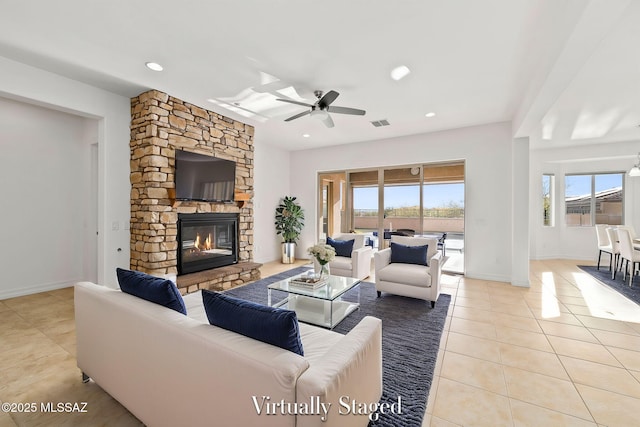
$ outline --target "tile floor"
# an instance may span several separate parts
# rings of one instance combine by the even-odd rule
[[[459,276],[444,276],[443,292],[451,294],[452,298],[423,426],[640,426],[640,307],[600,284],[578,268],[575,261],[548,260],[531,262],[531,287],[522,289],[503,283],[470,279]],[[75,362],[75,341],[72,288],[0,301],[0,402],[88,402],[86,414],[49,413],[0,413],[0,426],[140,426],[140,422],[94,383],[82,384]],[[267,263],[262,270],[262,277],[293,267],[276,263]]]

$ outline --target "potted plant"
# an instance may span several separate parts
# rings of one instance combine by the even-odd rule
[[[295,249],[297,241],[304,225],[304,213],[302,208],[296,201],[296,197],[285,196],[281,201],[280,205],[276,208],[275,215],[275,224],[277,234],[281,234],[283,239],[282,248],[282,263],[293,263],[295,260]]]

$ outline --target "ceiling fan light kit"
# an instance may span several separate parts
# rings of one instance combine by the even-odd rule
[[[365,115],[367,111],[348,107],[330,106],[335,100],[339,96],[338,92],[332,90],[323,95],[323,91],[315,90],[314,94],[318,100],[317,100],[315,104],[310,104],[289,99],[277,98],[278,101],[304,106],[310,108],[308,110],[285,119],[285,121],[291,121],[302,117],[308,115],[322,121],[326,127],[330,128],[334,127],[334,122],[329,113],[334,113],[352,115]]]

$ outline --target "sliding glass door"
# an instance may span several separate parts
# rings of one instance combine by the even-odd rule
[[[320,174],[319,200],[320,238],[340,232],[352,231],[366,234],[374,248],[381,249],[387,248],[392,234],[437,237],[444,241],[443,253],[449,258],[455,258],[457,264],[451,271],[463,273],[464,237],[464,161],[433,164],[409,165],[348,171],[342,173]],[[343,196],[337,197],[336,192],[342,189],[346,189]],[[338,199],[343,211],[334,209]],[[336,212],[340,212],[340,220],[335,220]],[[345,187],[335,187],[339,180]]]

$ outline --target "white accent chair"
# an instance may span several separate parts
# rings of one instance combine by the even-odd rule
[[[612,244],[607,232],[608,225],[604,224],[598,224],[595,226],[596,230],[597,242],[599,253],[598,255],[597,270],[599,270],[602,252],[606,253],[610,255],[610,272],[613,265],[613,259],[614,257]]]
[[[432,238],[397,236],[391,236],[391,242],[409,246],[419,246],[428,245],[427,254],[428,266],[402,263],[391,263],[391,247],[374,253],[375,275],[375,284],[379,298],[383,292],[430,301],[432,309],[439,296],[441,287],[442,255],[438,250],[438,239]]]
[[[335,240],[347,241],[354,240],[353,251],[352,249],[351,257],[337,256],[332,261],[328,263],[331,275],[336,275],[346,277],[351,277],[362,280],[366,278],[370,275],[371,267],[371,262],[373,251],[372,247],[365,245],[365,235],[356,233],[342,233],[331,237]],[[318,263],[314,259],[314,264]]]

